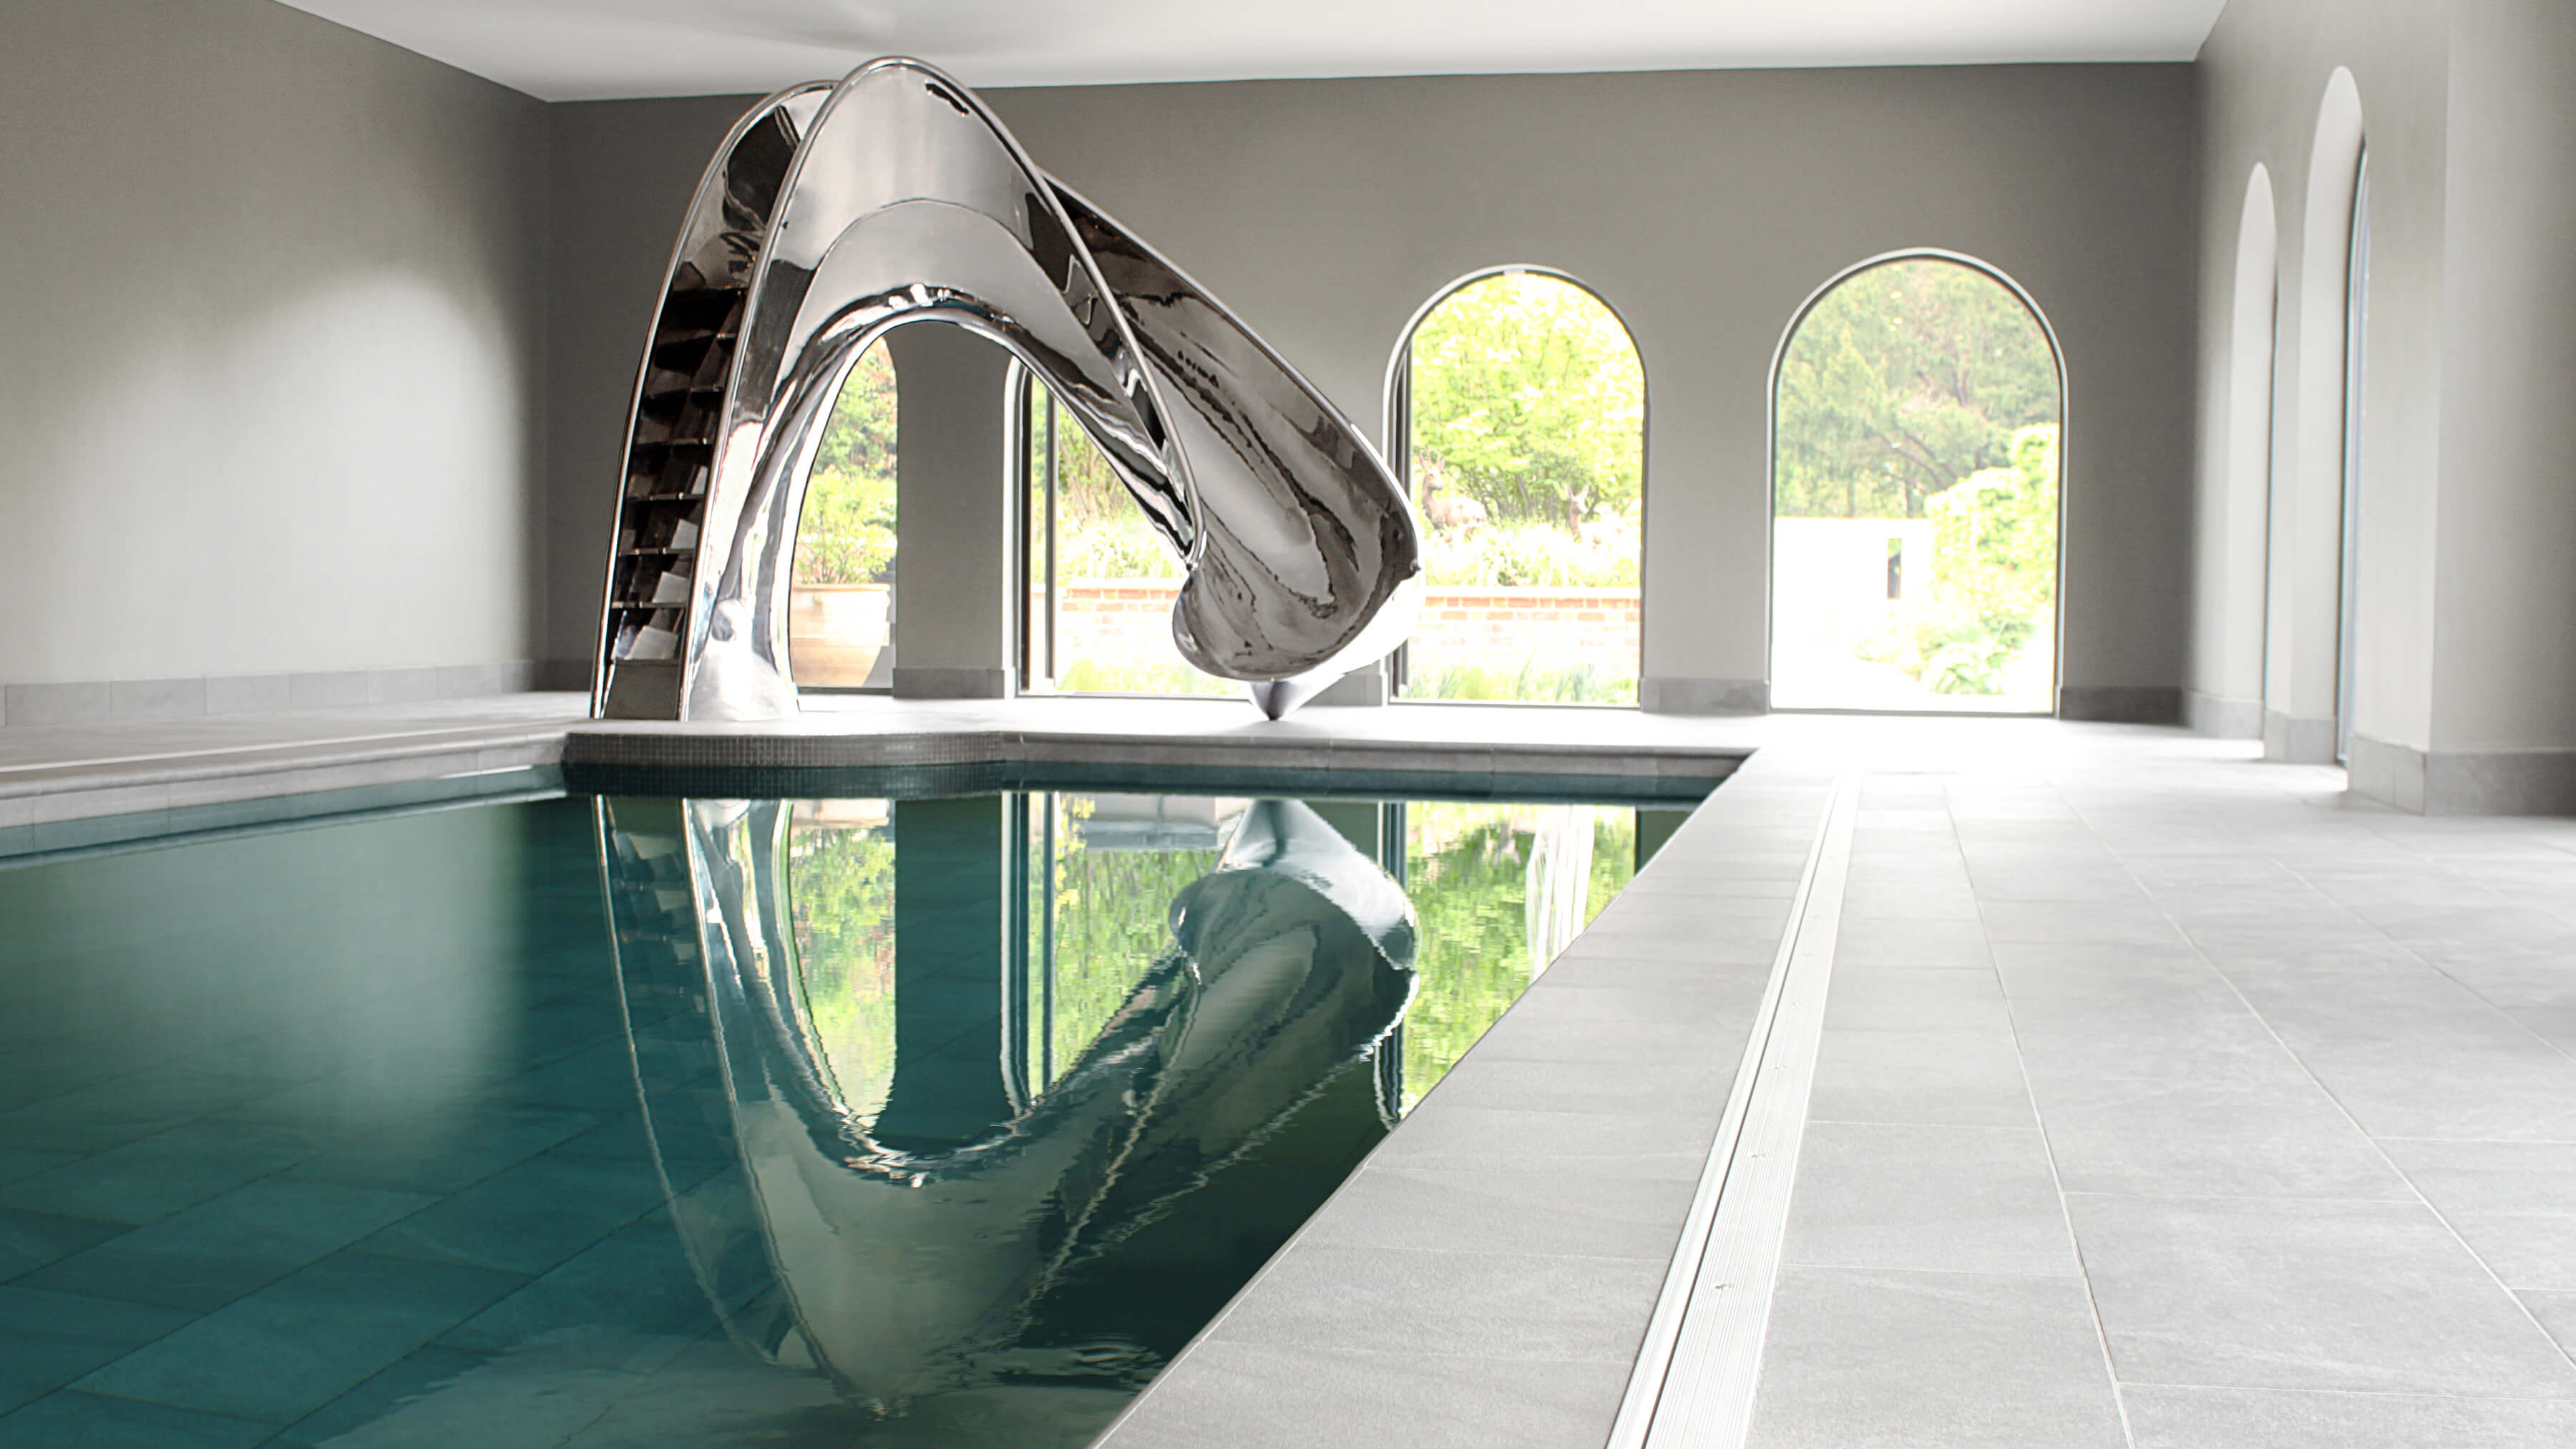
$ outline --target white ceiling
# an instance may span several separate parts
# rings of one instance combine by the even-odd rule
[[[547,100],[763,92],[802,80],[833,77],[878,54],[918,55],[979,86],[1336,76],[2007,62],[2191,60],[2226,0],[535,0],[532,0],[288,0],[284,2]]]

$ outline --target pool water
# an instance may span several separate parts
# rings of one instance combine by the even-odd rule
[[[1086,1443],[1224,1304],[1636,869],[1682,810],[1538,800],[1143,794],[1088,788],[940,796],[746,801],[575,797],[384,816],[0,870],[0,1445],[975,1445],[1067,1449]]]

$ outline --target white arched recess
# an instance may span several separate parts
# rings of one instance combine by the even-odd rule
[[[2253,166],[2242,207],[2230,325],[2221,480],[2204,605],[2211,611],[2211,626],[2203,635],[2211,654],[2203,682],[2214,698],[2213,717],[2199,722],[2206,731],[2228,737],[2259,737],[2263,731],[2266,575],[2272,487],[2279,248],[2279,233],[2273,184],[2266,166]]]
[[[2273,471],[2264,682],[2266,759],[2329,764],[2337,755],[2338,656],[2343,632],[2345,459],[2355,205],[2364,145],[2364,118],[2358,90],[2350,71],[2338,67],[2325,88],[2309,162],[2301,237],[2295,384],[2284,458],[2276,453]]]

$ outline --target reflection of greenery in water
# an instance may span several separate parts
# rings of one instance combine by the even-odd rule
[[[1404,1108],[1409,1109],[1513,1003],[1529,983],[1529,865],[1544,807],[1476,802],[1414,802],[1406,806],[1407,891],[1419,919],[1419,989],[1403,1027]],[[798,831],[791,866],[794,929],[808,1010],[844,1102],[868,1121],[882,1108],[892,1080],[895,1048],[894,834],[884,826]],[[1103,1030],[1153,963],[1174,948],[1168,919],[1174,897],[1217,867],[1215,850],[1103,850],[1084,847],[1079,834],[1094,805],[1085,795],[1035,795],[1056,811],[1052,982],[1031,981],[1031,1027],[1042,1009],[1050,1012],[1052,1065],[1058,1074]],[[1634,874],[1635,812],[1624,808],[1596,809],[1583,921],[1588,922]],[[1033,964],[1045,960],[1041,925],[1032,919],[1028,947]],[[1033,1032],[1029,1073],[1039,1076]]]
[[[843,1102],[871,1122],[885,1103],[895,1064],[895,996],[894,838],[881,826],[799,832],[791,851],[790,882],[794,932],[806,1005]]]
[[[1080,795],[1037,796],[1055,801],[1056,892],[1052,904],[1055,956],[1050,996],[1053,1064],[1058,1073],[1089,1044],[1129,995],[1149,967],[1174,947],[1168,917],[1174,897],[1217,866],[1216,850],[1100,851],[1082,846],[1077,823],[1090,816],[1094,802]]]
[[[1530,979],[1526,900],[1537,816],[1530,806],[1478,803],[1419,802],[1407,805],[1406,890],[1417,912],[1419,987],[1403,1028],[1404,1109],[1409,1109],[1521,995]],[[1588,922],[1634,874],[1635,818],[1633,809],[1604,809],[1597,812],[1584,921]]]

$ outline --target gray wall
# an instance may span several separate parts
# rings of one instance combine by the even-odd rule
[[[1768,369],[1783,329],[1810,293],[1847,265],[1901,247],[1942,247],[1983,257],[2024,284],[2047,312],[2068,354],[2066,683],[2094,707],[2132,708],[2177,691],[2185,664],[2192,462],[2193,78],[2186,66],[2090,66],[1297,81],[991,91],[986,95],[1042,164],[1137,230],[1221,296],[1374,434],[1389,359],[1414,311],[1462,273],[1505,262],[1550,265],[1580,277],[1620,310],[1642,347],[1650,395],[1646,672],[1671,698],[1720,697],[1767,676]],[[557,647],[583,633],[565,621],[595,611],[595,584],[573,585],[580,540],[606,529],[619,415],[668,241],[696,171],[744,99],[559,106],[553,358],[558,519],[564,565],[555,605]],[[667,162],[633,154],[667,144]]]
[[[2243,716],[2247,689],[2258,690],[2274,758],[2318,759],[2331,750],[2340,503],[2317,489],[2341,468],[2339,360],[2311,343],[2340,337],[2338,286],[2307,295],[2311,271],[2340,274],[2346,231],[2331,225],[2310,236],[2311,150],[2330,78],[2347,68],[2358,90],[2372,177],[2372,260],[2363,416],[2352,781],[2363,795],[2434,812],[2576,809],[2576,455],[2576,292],[2563,261],[2576,245],[2576,192],[2564,160],[2576,146],[2576,102],[2562,80],[2576,60],[2576,11],[2541,0],[2233,0],[2203,51],[2200,498],[2192,685],[2211,719]],[[2248,175],[2258,163],[2271,173],[2280,214],[2278,337],[2268,478],[2227,462],[2238,232]],[[2260,592],[2226,589],[2227,517],[2268,490],[2269,567]],[[2262,636],[2263,668],[2249,672],[2240,642],[2250,628]]]
[[[6,335],[13,364],[0,415],[0,694],[11,723],[198,711],[250,699],[281,704],[523,683],[543,609],[534,541],[543,537],[541,288],[545,107],[526,97],[266,0],[85,0],[0,9],[0,248],[17,260]]]

